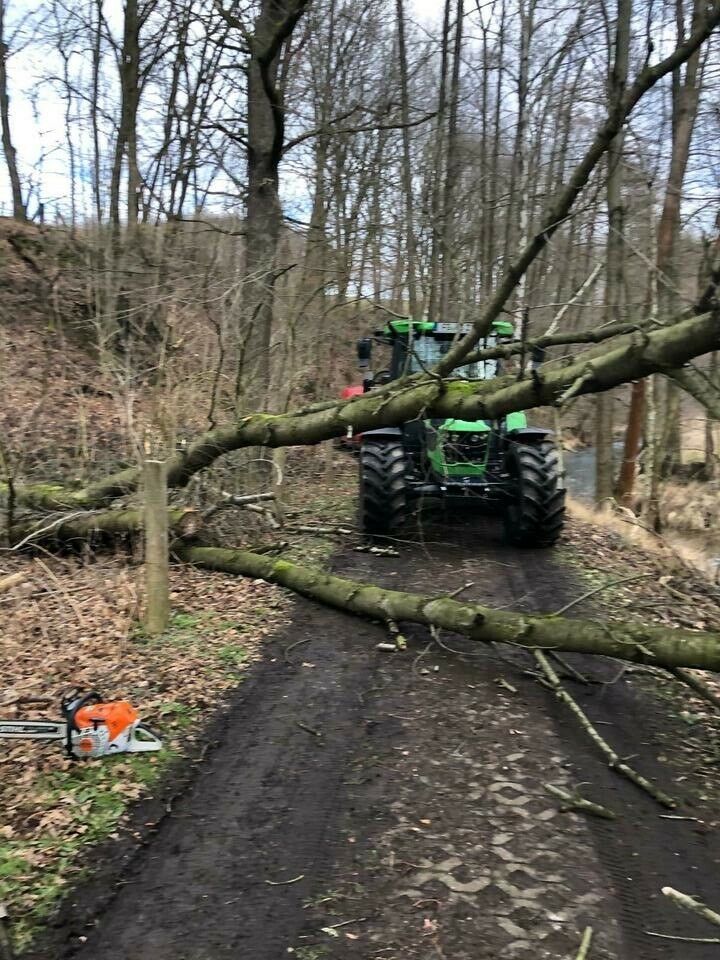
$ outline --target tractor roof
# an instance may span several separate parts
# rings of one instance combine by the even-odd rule
[[[388,322],[383,331],[384,335],[401,334],[407,334],[412,326],[413,330],[419,333],[432,333],[436,330],[437,322],[426,320],[412,320],[409,318],[392,320]],[[494,320],[491,325],[492,333],[498,336],[514,336],[514,328],[513,324],[505,320]]]

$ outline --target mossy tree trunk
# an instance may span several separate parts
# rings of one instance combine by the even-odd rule
[[[267,580],[340,610],[382,621],[411,622],[444,629],[484,643],[507,643],[526,648],[601,655],[661,667],[687,667],[720,671],[720,634],[706,633],[621,622],[605,623],[562,618],[558,616],[518,614],[444,597],[431,597],[382,588],[335,576],[282,559],[260,555],[249,551],[176,544],[173,550],[178,558],[201,568]]]
[[[457,381],[419,374],[346,401],[332,401],[282,414],[253,414],[201,435],[168,462],[168,486],[183,487],[193,475],[229,452],[251,446],[277,447],[307,445],[344,435],[349,425],[357,432],[404,422],[420,417],[454,417],[467,420],[499,418],[513,411],[560,403],[568,397],[603,391],[654,372],[678,367],[694,357],[720,348],[720,326],[713,312],[647,333],[642,332],[622,338],[619,345],[608,344],[603,355],[591,348],[566,366],[533,372],[533,376],[517,382],[512,375],[487,381]],[[134,466],[76,491],[52,485],[14,485],[16,502],[43,510],[78,509],[102,506],[137,490],[140,474]],[[0,495],[7,492],[7,486],[0,481]]]

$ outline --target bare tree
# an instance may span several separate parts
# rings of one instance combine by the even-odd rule
[[[624,136],[621,130],[609,144],[607,155],[607,204],[608,226],[606,249],[606,275],[605,298],[606,322],[617,323],[622,319],[625,294],[625,205],[623,195],[623,148]],[[613,415],[613,398],[611,393],[602,393],[596,401],[596,499],[598,503],[606,502],[614,496]],[[618,4],[612,60],[608,81],[609,112],[613,112],[624,96],[628,77],[632,12],[632,0],[618,0]]]
[[[17,164],[17,158],[11,135],[10,110],[10,101],[8,89],[8,77],[7,68],[11,50],[6,37],[6,19],[7,5],[6,0],[0,0],[0,118],[2,129],[2,143],[11,186],[13,207],[13,216],[16,220],[23,221],[27,219],[26,205],[23,199],[21,182]]]

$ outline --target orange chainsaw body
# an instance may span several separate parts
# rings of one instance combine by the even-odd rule
[[[109,741],[113,741],[124,731],[135,723],[139,717],[137,712],[128,701],[114,701],[110,702],[90,704],[79,709],[75,715],[75,721],[77,728],[81,730],[102,724],[107,727]]]

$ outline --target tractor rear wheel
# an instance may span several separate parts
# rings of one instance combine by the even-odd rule
[[[385,441],[368,439],[360,444],[359,521],[362,532],[373,535],[386,535],[401,527],[408,515],[408,503],[406,487],[407,460],[402,442],[394,440]]]
[[[553,442],[544,441],[538,444],[512,444],[506,456],[506,468],[511,482],[510,501],[505,514],[505,530],[508,540],[515,545],[530,547],[550,547],[557,541],[562,531],[565,517],[565,494],[560,473],[558,452]]]

